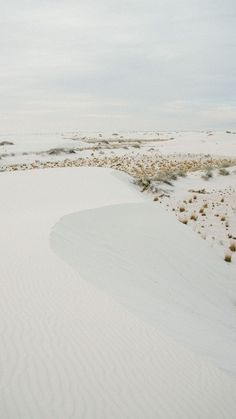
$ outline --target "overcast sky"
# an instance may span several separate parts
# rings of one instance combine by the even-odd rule
[[[43,131],[74,129],[100,130],[143,129],[217,129],[236,128],[236,0],[41,0],[0,0],[0,64],[0,132]]]

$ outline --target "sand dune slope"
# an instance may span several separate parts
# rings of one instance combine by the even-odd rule
[[[141,202],[140,194],[108,170],[96,169],[62,169],[2,174],[0,178],[1,190],[0,211],[1,251],[0,274],[0,328],[1,332],[0,351],[0,417],[5,419],[76,419],[80,418],[99,419],[213,418],[234,418],[236,409],[236,384],[234,379],[209,363],[185,349],[163,333],[124,308],[106,293],[81,278],[79,274],[53,252],[49,242],[50,231],[60,218],[67,214],[86,209],[130,202]],[[99,264],[92,258],[89,262],[97,268],[99,274]],[[231,312],[229,308],[225,315],[229,322]],[[96,243],[98,239],[95,228],[93,232]]]
[[[172,218],[169,214],[149,203],[136,203],[112,206],[84,211],[66,216],[56,225],[52,233],[51,242],[56,252],[78,270],[82,276],[108,292],[126,307],[143,319],[166,332],[202,355],[209,357],[220,367],[236,374],[236,337],[235,314],[236,290],[235,273],[231,271],[231,266],[220,260],[210,247],[185,226]]]

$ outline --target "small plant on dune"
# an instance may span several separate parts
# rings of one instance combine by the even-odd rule
[[[223,203],[224,203],[224,198],[222,198],[220,202]]]
[[[179,209],[180,212],[185,212],[186,210],[187,209],[183,206],[180,206]]]
[[[233,162],[231,161],[226,160],[226,161],[223,162],[221,166],[223,168],[227,168],[231,166],[232,166]]]
[[[232,257],[231,254],[227,253],[226,252],[224,259],[224,261],[230,263],[232,261]]]
[[[181,170],[177,172],[177,176],[182,177],[186,177],[187,175],[187,173],[185,171]]]
[[[197,200],[197,195],[194,195],[193,198],[195,200]]]
[[[204,175],[202,175],[202,179],[206,180],[206,181],[213,177],[212,169],[207,169]]]
[[[204,203],[203,208],[208,208],[208,203]]]
[[[186,218],[178,218],[179,221],[183,224],[187,225],[188,223],[188,219]]]
[[[229,248],[232,252],[236,252],[236,242],[231,242]]]
[[[191,214],[190,219],[190,220],[197,221],[197,220],[198,216],[197,218],[196,214]]]
[[[167,184],[171,186],[173,186],[172,182],[170,181],[174,179],[171,179],[170,174],[169,174],[165,172],[160,172],[152,178],[153,181]]]
[[[223,167],[219,169],[219,175],[226,176],[230,174],[230,172]]]
[[[149,188],[151,183],[151,179],[147,177],[143,177],[143,178],[136,179],[135,183],[139,185],[141,188],[142,186],[142,191],[143,191]]]
[[[192,199],[197,199],[197,194],[205,194],[206,192],[205,188],[201,189],[196,189],[198,190],[193,189],[189,189],[188,192],[190,192],[194,193],[194,198]]]
[[[188,201],[190,204],[193,202],[191,197]]]
[[[199,212],[200,214],[204,213],[204,208],[200,208]]]
[[[178,175],[174,172],[172,173],[170,173],[170,179],[173,180],[177,180],[178,179]]]
[[[222,216],[221,219],[222,223],[223,222],[226,220],[225,216]]]

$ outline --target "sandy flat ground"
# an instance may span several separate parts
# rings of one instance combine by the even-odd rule
[[[147,212],[146,199],[135,188],[126,177],[115,174],[110,170],[91,168],[43,170],[1,174],[1,206],[0,323],[1,332],[0,353],[1,369],[0,416],[7,419],[124,418],[234,418],[236,409],[236,383],[233,375],[217,367],[215,361],[192,350],[182,341],[178,342],[174,335],[151,323],[140,313],[138,295],[136,311],[128,305],[120,304],[116,297],[100,287],[80,272],[56,254],[50,243],[50,234],[63,216],[83,210],[85,215],[84,224],[85,229],[78,241],[79,249],[83,238],[85,247],[89,252],[89,243],[101,240],[103,245],[99,251],[99,259],[91,247],[88,263],[98,280],[101,273],[98,261],[104,261],[104,257],[111,255],[118,244],[108,238],[111,233],[114,207],[130,208],[131,204],[143,208],[150,220],[154,216]],[[230,329],[232,309],[235,294],[230,270],[218,261],[220,277],[209,265],[206,272],[208,285],[203,294],[209,296],[209,288],[212,283],[212,299],[207,303],[216,307],[211,314],[213,321],[215,315],[224,312],[224,328],[231,331],[231,339],[234,339],[234,325]],[[105,206],[108,212],[104,213],[111,228],[103,231],[104,217],[100,218],[98,231],[92,215],[91,227],[88,221],[89,212]],[[215,261],[215,255],[201,246],[204,242],[199,239],[199,255]],[[162,265],[165,257],[171,257],[172,245],[153,257],[159,258]],[[121,268],[124,279],[127,275],[125,258],[122,265],[114,258],[114,273]],[[185,247],[193,232],[184,228],[181,232],[181,241]],[[186,255],[185,277],[193,268],[193,258]],[[148,230],[140,229],[143,235],[138,238],[148,242]],[[151,259],[145,259],[147,277],[152,284],[148,263]],[[223,274],[227,291],[217,296],[218,291],[223,285]],[[199,291],[195,294],[188,284],[188,295],[194,295],[196,305]],[[157,215],[165,220],[167,215],[161,208]],[[161,218],[152,232],[157,235]],[[174,223],[178,235],[180,224]],[[196,273],[191,281],[192,287],[197,277]],[[230,336],[226,334],[225,346]],[[62,235],[64,244],[67,236]],[[166,266],[172,266],[169,259]],[[181,289],[174,296],[180,296]],[[141,272],[146,272],[143,264]],[[214,289],[214,279],[218,286]],[[166,281],[172,279],[166,275]]]
[[[236,131],[230,131],[230,133],[213,131],[172,131],[168,132],[164,131],[138,131],[114,133],[84,132],[77,131],[72,133],[44,133],[0,135],[0,169],[5,167],[10,164],[54,161],[62,161],[65,159],[73,160],[77,158],[88,158],[95,157],[97,158],[119,156],[129,156],[133,157],[145,154],[150,155],[155,152],[164,156],[170,155],[195,154],[222,156],[236,156]],[[3,145],[6,141],[12,143]]]

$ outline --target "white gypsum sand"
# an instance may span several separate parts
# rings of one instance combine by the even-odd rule
[[[115,418],[119,419],[168,418],[234,418],[236,409],[236,385],[235,378],[216,367],[209,360],[192,353],[156,327],[150,325],[118,304],[105,293],[86,281],[66,263],[56,256],[50,247],[49,240],[50,231],[60,218],[70,213],[111,205],[143,202],[143,198],[128,181],[122,180],[110,170],[81,168],[77,169],[59,169],[1,174],[1,271],[0,316],[1,338],[0,346],[1,370],[0,417],[10,419]],[[226,293],[219,297],[220,311],[225,306],[225,316],[229,318],[231,311]],[[218,284],[224,279],[216,277],[217,287],[211,291],[215,297],[219,289]],[[230,295],[231,278],[225,278],[225,285]],[[183,240],[184,244],[193,232],[185,230]],[[97,229],[95,225],[92,234],[97,242]],[[199,253],[203,256],[200,247],[204,242],[199,241]],[[89,259],[90,264],[96,266],[95,260]],[[146,273],[148,278],[150,268],[146,265]],[[211,277],[211,270],[208,266],[207,273]],[[132,206],[121,205],[124,209]],[[165,254],[155,256],[165,258]]]
[[[40,166],[39,162],[61,162],[66,159],[71,160],[82,158],[86,159],[119,156],[127,156],[132,157],[142,155],[152,156],[153,152],[163,156],[174,155],[195,155],[199,154],[217,156],[223,156],[236,157],[236,133],[200,131],[174,131],[170,132],[146,131],[121,132],[115,136],[108,132],[103,133],[95,132],[79,132],[69,133],[44,133],[0,135],[0,143],[7,144],[0,146],[0,168],[5,169],[8,165],[29,164],[33,163]]]
[[[150,203],[137,203],[111,206],[83,211],[63,217],[53,230],[51,240],[53,248],[60,256],[74,267],[83,277],[107,292],[142,319],[160,329],[203,356],[211,359],[217,366],[235,374],[236,370],[236,338],[235,315],[236,289],[235,274],[230,267],[214,253],[210,247],[189,229],[174,219],[162,209]]]

